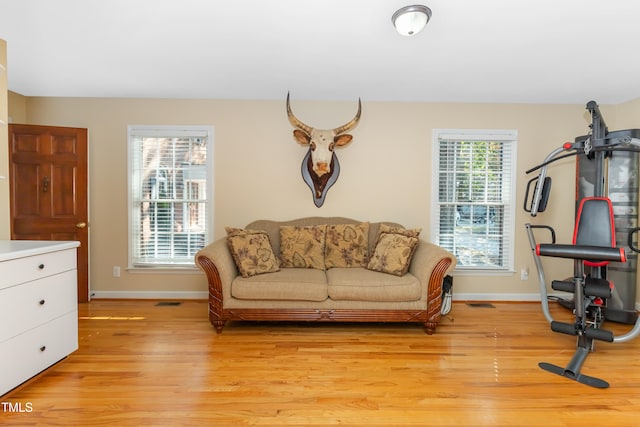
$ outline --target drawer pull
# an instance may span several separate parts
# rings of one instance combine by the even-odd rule
[[[39,264],[38,267],[38,269],[43,270],[45,267],[45,265],[43,264]]]
[[[41,305],[41,306],[45,304],[45,300],[43,299],[39,301],[39,305]]]
[[[46,345],[45,347],[44,345],[40,347],[40,351],[43,352],[46,350]]]

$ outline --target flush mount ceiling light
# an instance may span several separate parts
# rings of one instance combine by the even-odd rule
[[[392,22],[397,31],[404,36],[411,36],[416,34],[424,28],[430,19],[432,15],[431,9],[423,5],[414,5],[410,6],[405,6],[394,13],[392,17]]]

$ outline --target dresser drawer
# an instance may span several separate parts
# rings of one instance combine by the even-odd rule
[[[7,287],[37,279],[53,275],[66,271],[76,269],[76,248],[66,250],[51,252],[4,261],[0,262],[0,290]]]
[[[0,360],[2,364],[2,374],[0,378],[0,395],[4,394],[78,349],[77,330],[78,332],[77,311],[74,311],[41,326],[24,333],[4,342],[0,343]]]
[[[77,290],[76,269],[61,273],[0,290],[0,343],[25,331],[31,329],[69,312],[77,310]]]

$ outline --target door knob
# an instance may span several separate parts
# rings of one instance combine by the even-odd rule
[[[81,228],[79,229],[86,228],[87,225],[86,222],[80,222],[76,224],[76,228]]]

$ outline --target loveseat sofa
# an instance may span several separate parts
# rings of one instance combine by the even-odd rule
[[[288,221],[261,220],[250,223],[243,229],[227,228],[227,236],[209,244],[195,255],[196,264],[206,274],[209,290],[209,319],[217,333],[221,333],[226,322],[230,320],[257,321],[333,321],[356,322],[415,322],[423,324],[426,332],[432,335],[441,318],[442,290],[444,277],[456,266],[456,259],[451,253],[418,237],[420,230],[408,230],[395,223],[369,223],[341,217],[309,217]]]

